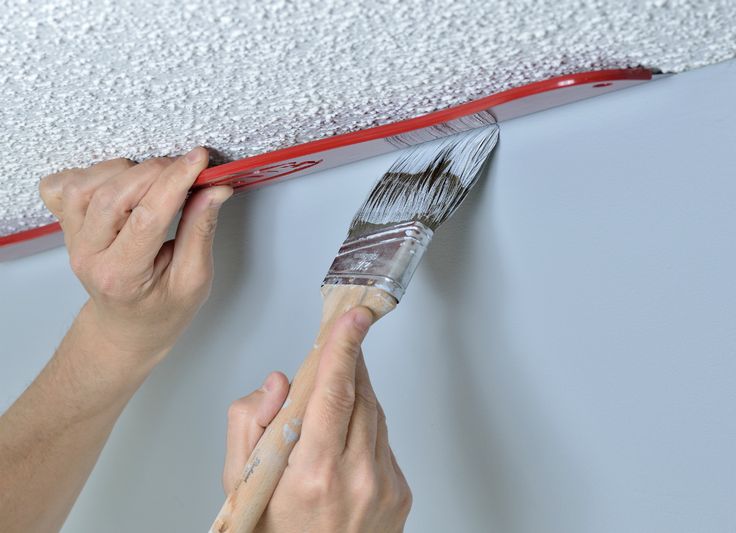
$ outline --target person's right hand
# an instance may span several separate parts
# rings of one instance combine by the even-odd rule
[[[402,531],[411,506],[411,492],[389,445],[385,416],[371,385],[360,346],[372,320],[370,310],[358,307],[338,319],[322,351],[314,393],[308,403],[300,439],[291,454],[287,468],[257,528],[256,533],[376,533],[396,533]],[[242,475],[248,458],[265,428],[279,410],[287,395],[289,387],[287,378],[282,373],[271,373],[261,389],[232,403],[228,415],[227,455],[223,476],[224,490],[229,493]]]

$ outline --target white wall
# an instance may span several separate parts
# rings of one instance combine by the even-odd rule
[[[413,533],[451,531],[524,533],[734,531],[736,527],[736,275],[736,61],[502,124],[501,139],[489,175],[457,215],[440,230],[404,301],[372,331],[365,349],[374,384],[387,412],[392,444],[414,490],[415,502],[407,530]],[[390,155],[256,191],[225,206],[216,246],[216,281],[211,299],[169,359],[157,369],[125,412],[67,524],[65,532],[205,531],[221,502],[220,476],[227,404],[256,387],[271,368],[293,373],[310,344],[320,316],[319,285],[352,215],[373,181],[392,162]],[[85,297],[67,266],[63,249],[0,265],[0,409],[10,404],[45,362]]]

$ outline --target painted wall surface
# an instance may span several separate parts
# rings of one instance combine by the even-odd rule
[[[441,228],[401,306],[374,329],[364,347],[374,385],[387,413],[392,445],[413,489],[415,501],[408,532],[586,533],[736,531],[736,182],[736,62],[729,62],[503,124],[500,142],[488,175],[453,219]],[[392,163],[390,155],[256,191],[225,206],[216,244],[216,278],[212,297],[174,352],[155,372],[126,409],[64,532],[205,531],[222,501],[220,482],[227,404],[257,387],[270,369],[293,373],[312,342],[320,314],[319,285],[355,210],[376,177]],[[8,406],[44,364],[85,298],[60,249],[0,266],[0,408]]]

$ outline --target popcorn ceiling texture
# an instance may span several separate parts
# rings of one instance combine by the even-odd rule
[[[152,156],[179,154],[198,144],[218,149],[221,162],[423,114],[533,81],[583,70],[643,66],[675,73],[736,56],[736,3],[732,0],[526,0],[452,0],[279,0],[266,2],[234,0],[165,0],[154,3],[141,0],[2,0],[0,12],[0,236],[54,221],[38,199],[37,184],[42,175],[115,157],[141,160]]]

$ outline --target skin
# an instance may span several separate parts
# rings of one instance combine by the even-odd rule
[[[0,419],[0,532],[52,532],[60,529],[90,473],[121,411],[152,370],[169,352],[209,294],[213,271],[212,247],[219,208],[233,192],[227,187],[208,188],[187,196],[190,186],[208,163],[208,153],[200,147],[179,158],[156,158],[137,165],[123,158],[47,176],[40,185],[41,198],[61,222],[72,268],[90,296],[46,367]],[[310,401],[301,437],[258,531],[401,531],[412,501],[409,489],[388,445],[384,416],[372,390],[359,347],[373,319],[367,309],[355,309],[338,320],[321,355],[318,384]],[[289,386],[284,374],[273,373],[260,390],[232,404],[229,415],[224,487],[232,487],[255,443],[284,400]],[[182,213],[174,240],[167,240],[168,231],[180,209]]]
[[[360,346],[373,318],[369,309],[358,308],[340,318],[331,333],[321,355],[314,393],[308,403],[300,438],[290,456],[287,468],[257,528],[256,533],[349,532],[377,532],[394,533],[402,531],[411,506],[412,498],[408,485],[389,446],[385,415],[372,388]],[[271,373],[261,389],[231,404],[229,415],[226,462],[223,474],[223,485],[226,492],[232,490],[242,474],[248,457],[267,425],[279,410],[288,392],[288,381],[282,373]]]

